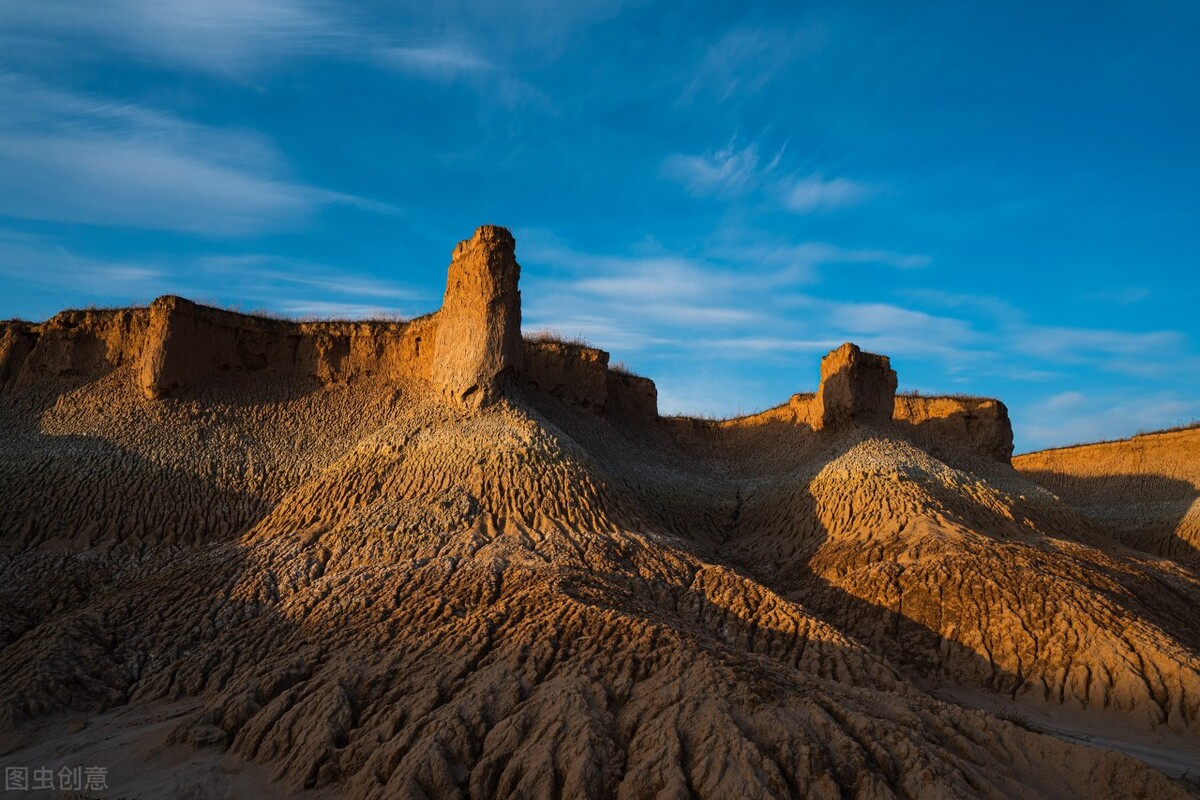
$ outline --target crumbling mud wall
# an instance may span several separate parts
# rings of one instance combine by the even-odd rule
[[[487,406],[512,386],[533,397],[551,398],[629,423],[647,424],[659,421],[654,381],[609,368],[609,354],[597,348],[557,341],[525,341],[521,339],[520,270],[512,235],[503,227],[483,226],[453,249],[442,309],[410,322],[298,322],[254,316],[203,306],[175,296],[159,297],[148,309],[65,311],[44,323],[6,322],[0,329],[0,391],[36,382],[39,376],[95,376],[120,365],[131,366],[142,394],[150,400],[178,396],[221,377],[273,380],[297,377],[328,384],[375,376],[397,381],[417,380],[430,383],[441,397],[468,407]],[[896,396],[897,378],[888,358],[846,343],[823,357],[818,391],[795,394],[784,404],[758,414],[721,421],[688,420],[665,423],[701,435],[771,424],[793,425],[816,431],[894,424],[926,440],[964,446],[1006,463],[1012,452],[1012,431],[1005,406],[994,399]]]
[[[390,378],[411,375],[428,378],[432,359],[435,320],[424,318],[408,323],[382,322],[326,322],[302,323],[258,317],[203,306],[169,295],[151,304],[149,328],[139,366],[139,385],[146,397],[153,399],[174,395],[226,373],[259,374],[265,377],[289,375],[315,379],[323,383],[342,382],[374,373]]]
[[[294,325],[286,321],[258,318],[201,306],[178,297],[167,296],[156,299],[151,306],[149,330],[139,369],[139,385],[146,397],[155,399],[174,395],[215,375],[226,372],[253,372],[288,369],[294,365],[298,338]]]
[[[519,378],[520,386],[529,393],[553,398],[599,412],[605,411],[608,400],[607,377],[610,354],[602,350],[572,343],[547,340],[545,341],[523,341],[523,363]]]
[[[840,430],[852,427],[894,427],[932,446],[951,446],[971,450],[1005,463],[1009,462],[1013,448],[1013,435],[1007,409],[1002,402],[989,398],[896,396],[897,377],[887,357],[865,352],[851,343],[846,343],[824,355],[821,364],[821,379],[817,393],[796,393],[785,403],[755,414],[718,421],[673,418],[665,423],[676,433],[717,439],[729,431],[748,430],[771,425],[795,426],[812,431]]]
[[[923,438],[935,441],[948,441],[988,455],[998,461],[1009,463],[1013,452],[1013,434],[1007,408],[1003,402],[994,399],[965,397],[930,397],[911,395],[902,395],[895,398],[893,418],[897,425],[916,431]]]
[[[606,376],[607,398],[607,410],[610,417],[629,423],[645,424],[658,421],[657,390],[655,383],[648,378],[615,370],[609,370]]]
[[[1066,447],[1025,454],[1012,459],[1017,471],[1048,489],[1115,534],[1124,544],[1159,556],[1197,560],[1200,549],[1200,428],[1137,435],[1127,440]]]
[[[44,323],[0,322],[0,390],[32,386],[47,377],[94,379],[116,367],[131,366],[136,372],[138,385],[146,397],[156,399],[179,394],[222,375],[296,376],[333,384],[376,373],[391,378],[409,375],[429,379],[436,321],[430,316],[407,323],[381,322],[322,322],[302,323],[251,316],[197,304],[176,296],[157,298],[148,309],[64,311]]]
[[[821,409],[816,400],[816,393],[809,392],[793,394],[786,403],[753,414],[717,421],[694,420],[705,428],[722,429],[735,429],[752,428],[774,424],[781,424],[797,426],[815,430],[820,429],[822,424]]]
[[[148,309],[66,310],[42,323],[34,324],[17,321],[5,323],[0,341],[0,387],[12,388],[31,385],[49,377],[95,378],[118,366],[135,363],[140,356],[149,318]]]
[[[1200,428],[1141,434],[1125,440],[1056,448],[1020,455],[1014,459],[1014,465],[1023,473],[1039,476],[1038,481],[1057,494],[1083,504],[1110,502],[1132,503],[1174,499],[1190,494],[1200,494]],[[1171,480],[1171,484],[1153,481],[1149,475]]]
[[[821,362],[820,382],[816,393],[796,393],[785,403],[755,414],[717,421],[698,421],[699,425],[690,425],[679,422],[672,423],[678,430],[690,429],[707,433],[754,428],[766,425],[779,424],[799,426],[814,431],[843,429],[848,427],[885,425],[890,421],[897,382],[896,376],[887,357],[865,352],[852,343],[846,343],[824,355]]]
[[[36,344],[38,338],[35,325],[21,321],[0,322],[0,391],[16,379],[24,362]]]
[[[549,397],[629,423],[644,424],[658,420],[656,385],[651,379],[609,368],[610,354],[602,350],[569,342],[526,340],[523,349],[523,363],[518,382],[522,390],[534,396]]]

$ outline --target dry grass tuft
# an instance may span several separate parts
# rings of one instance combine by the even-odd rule
[[[531,343],[556,344],[583,347],[592,347],[582,336],[576,335],[570,336],[554,329],[545,329],[522,334],[524,340]]]

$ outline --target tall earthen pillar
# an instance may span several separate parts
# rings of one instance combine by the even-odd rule
[[[467,406],[480,407],[498,399],[511,376],[520,368],[522,354],[520,293],[518,287],[520,268],[515,258],[515,240],[506,228],[488,225],[479,228],[472,238],[459,243],[453,253],[443,305],[438,315],[435,359],[432,372],[434,382],[448,397]]]

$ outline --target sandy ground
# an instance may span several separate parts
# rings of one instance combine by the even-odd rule
[[[68,794],[59,789],[56,776],[54,790],[6,791],[2,797],[47,798],[77,797],[146,800],[169,797],[190,800],[226,799],[231,800],[289,796],[286,786],[271,780],[272,768],[241,760],[214,747],[192,747],[165,743],[171,730],[198,707],[196,702],[138,704],[89,718],[79,714],[59,715],[24,726],[0,745],[7,751],[0,757],[0,767],[52,768],[56,774],[61,767],[93,766],[106,768],[106,790]],[[1123,716],[1094,711],[1082,712],[1026,699],[1015,700],[959,687],[946,687],[930,692],[937,698],[1001,716],[1028,729],[1074,743],[1125,754],[1186,783],[1200,772],[1200,740],[1163,729],[1148,732],[1130,727]],[[334,791],[308,790],[303,796],[317,800],[338,796]]]
[[[197,708],[195,702],[167,704],[159,703],[127,706],[89,719],[79,714],[55,716],[21,728],[3,744],[6,751],[0,758],[2,767],[26,767],[31,771],[45,766],[55,771],[54,790],[5,791],[2,797],[61,799],[65,796],[138,800],[177,798],[181,800],[233,800],[285,796],[284,788],[270,781],[270,769],[229,755],[211,747],[199,748],[166,744],[167,736],[180,719]],[[73,794],[62,792],[57,773],[63,767],[105,767],[107,789]],[[314,798],[328,797],[324,792],[310,792],[305,795]]]
[[[1200,740],[1191,735],[1174,733],[1165,727],[1147,730],[1131,726],[1125,715],[1097,710],[1083,711],[1027,698],[1013,699],[957,686],[945,686],[930,692],[933,696],[969,708],[984,710],[1034,731],[1054,736],[1065,741],[1116,752],[1133,757],[1172,777],[1185,780],[1200,779]]]

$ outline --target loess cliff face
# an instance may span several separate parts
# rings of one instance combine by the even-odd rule
[[[1200,581],[1194,561],[1153,558],[1134,550],[1072,490],[1094,484],[1020,459],[1013,470],[1007,413],[998,401],[899,397],[888,360],[845,345],[825,358],[819,391],[754,416],[719,422],[658,417],[653,382],[609,369],[607,353],[578,345],[520,340],[516,255],[507,230],[486,227],[456,249],[443,310],[409,323],[299,323],[251,318],[164,297],[147,309],[64,313],[42,324],[7,323],[0,344],[0,748],[17,764],[45,719],[81,714],[102,732],[105,711],[173,708],[167,745],[266,767],[277,792],[353,797],[1194,797],[1169,758],[1153,767],[1119,752],[1120,734],[1098,748],[1022,720],[1071,714],[1073,729],[1130,732],[1188,760],[1200,732]]]
[[[1131,548],[1198,566],[1197,555],[1200,551],[1200,427],[1184,430],[1140,435],[1128,440],[1056,449],[1022,455],[1013,461],[1021,473],[1063,498]]]

